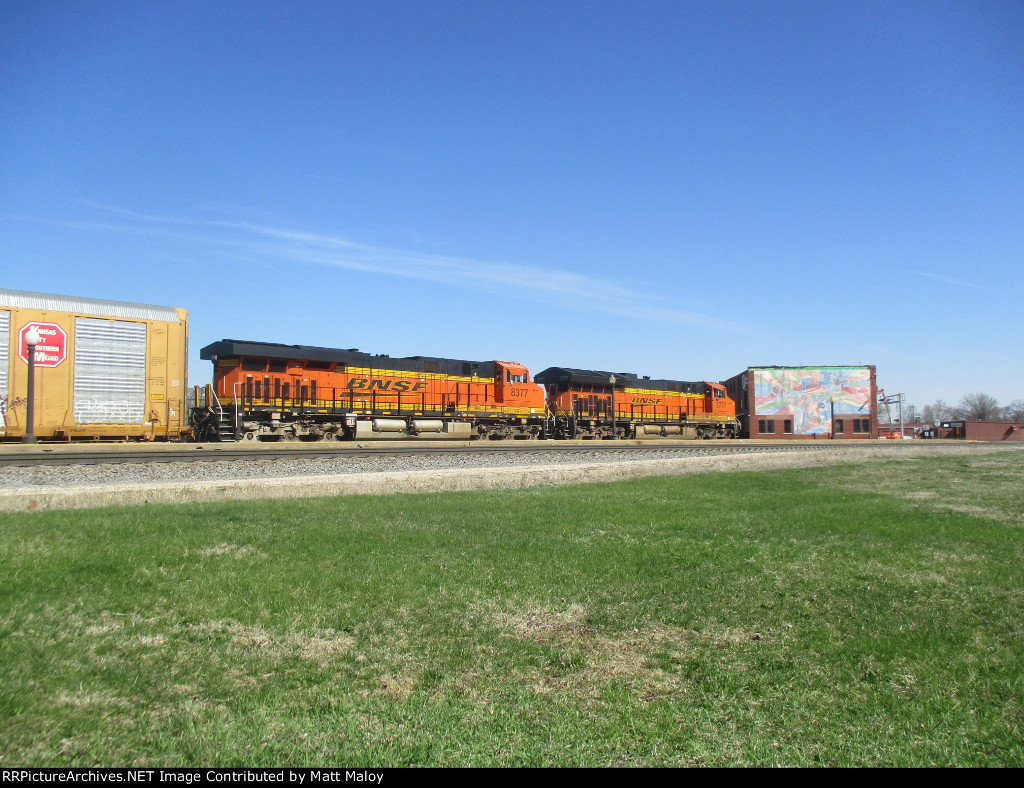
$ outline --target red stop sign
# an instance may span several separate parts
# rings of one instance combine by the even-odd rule
[[[58,366],[67,358],[67,335],[64,329],[57,324],[45,322],[32,321],[26,324],[18,331],[18,355],[23,362],[28,363],[28,348],[25,336],[31,328],[35,327],[39,334],[39,341],[35,348],[35,367],[53,368]]]

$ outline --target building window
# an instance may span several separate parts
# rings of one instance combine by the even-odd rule
[[[775,433],[775,420],[767,420],[767,431],[770,435]]]
[[[836,434],[840,434],[844,433],[844,421],[841,419],[835,419],[835,428],[834,430]]]
[[[792,434],[793,432],[792,424],[792,420],[786,419],[788,420],[784,420],[784,434]]]
[[[861,419],[862,429],[862,433],[870,433],[870,419]]]
[[[766,433],[766,420],[762,419],[759,422],[759,433],[762,434]]]

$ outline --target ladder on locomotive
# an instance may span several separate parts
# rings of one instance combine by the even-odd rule
[[[236,435],[236,430],[233,418],[227,417],[216,393],[211,389],[212,398],[214,405],[214,410],[218,418],[217,430],[219,442],[234,442],[237,440]],[[237,413],[237,405],[233,412]]]

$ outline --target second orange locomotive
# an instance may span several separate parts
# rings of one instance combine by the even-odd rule
[[[709,382],[690,382],[641,378],[631,373],[615,373],[565,368],[548,368],[534,378],[547,388],[552,437],[565,439],[666,437],[687,439],[706,438],[737,438],[741,425],[736,417],[735,405],[721,384]]]

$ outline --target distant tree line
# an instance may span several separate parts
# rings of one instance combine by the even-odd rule
[[[949,405],[941,399],[919,410],[913,405],[905,404],[903,410],[903,423],[925,423],[957,421],[989,421],[1020,422],[1024,421],[1024,400],[1016,400],[1005,406],[1000,406],[996,398],[984,393],[976,393],[965,395],[957,405]],[[882,407],[879,412],[879,420],[884,423],[889,419]],[[894,420],[898,419],[898,409],[893,407],[892,416]]]

